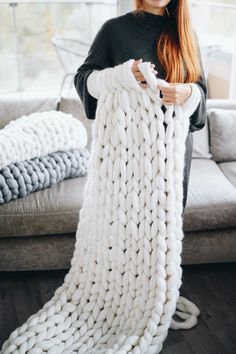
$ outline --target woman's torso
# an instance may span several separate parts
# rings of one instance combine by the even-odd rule
[[[157,43],[167,24],[168,18],[166,13],[164,16],[157,15],[147,12],[143,12],[143,15],[136,17],[132,11],[123,15],[109,19],[102,26],[98,32],[88,54],[88,56],[83,64],[78,70],[77,75],[80,85],[78,90],[82,99],[87,98],[84,102],[88,111],[90,111],[89,104],[95,106],[95,100],[87,92],[87,88],[84,92],[84,83],[86,84],[84,73],[87,72],[86,76],[94,69],[99,69],[116,66],[123,63],[128,60],[133,59],[137,60],[142,58],[143,61],[148,61],[156,65],[155,70],[159,71],[156,76],[164,80],[165,72],[158,59],[157,52]],[[190,130],[186,138],[185,163],[183,181],[183,206],[185,207],[187,195],[190,167],[192,154],[192,134]],[[86,96],[83,95],[86,91]]]
[[[129,12],[124,15],[118,17],[114,27],[116,34],[116,42],[112,42],[111,49],[112,66],[118,65],[131,58],[137,60],[142,58],[145,61],[149,61],[155,64],[155,68],[158,72],[156,76],[163,79],[165,78],[165,72],[158,59],[157,52],[157,42],[166,26],[168,19],[167,15],[161,16],[146,12],[144,12],[142,17],[135,17],[132,12]],[[184,175],[183,178],[183,206],[185,207],[186,204],[188,187],[192,153],[193,140],[192,133],[189,131],[185,143],[186,147],[185,154]]]

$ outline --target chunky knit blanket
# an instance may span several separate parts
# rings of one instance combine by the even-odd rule
[[[15,120],[10,121],[4,128],[0,130],[0,170],[13,162],[29,160],[36,157],[44,156],[52,152],[61,151],[77,148],[84,148],[87,144],[87,133],[85,127],[78,119],[74,118],[71,114],[67,114],[59,111],[46,111],[48,112],[34,113],[27,116],[23,116]]]
[[[57,183],[68,178],[81,177],[87,175],[87,165],[89,157],[89,151],[85,148],[77,148],[75,149],[55,152],[44,156],[34,158],[30,160],[12,163],[0,170],[0,204],[1,204],[24,197],[30,193],[51,187]]]
[[[164,114],[157,85],[159,81],[150,69],[150,63],[142,63],[138,65],[150,87],[145,89],[140,87],[131,70],[133,59],[114,67],[92,72],[89,76],[90,91],[98,100],[95,120],[93,124],[91,153],[88,165],[88,176],[84,190],[84,202],[80,212],[80,218],[76,234],[76,242],[70,270],[50,301],[46,303],[40,311],[32,316],[22,325],[13,332],[3,346],[2,353],[28,353],[32,354],[47,353],[126,354],[155,354],[160,352],[169,328],[189,328],[196,325],[199,311],[195,305],[179,295],[182,272],[181,268],[182,232],[182,202],[183,194],[182,185],[184,161],[185,141],[189,125],[189,116],[197,106],[199,98],[196,89],[188,102],[182,105],[167,106]],[[175,313],[185,321],[177,322],[173,317]]]

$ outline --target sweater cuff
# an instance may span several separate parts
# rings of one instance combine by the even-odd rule
[[[124,88],[128,89],[133,88],[141,92],[141,88],[131,70],[132,62],[133,64],[134,59],[131,59],[124,62],[113,67],[109,67],[99,70],[93,70],[89,75],[87,79],[87,88],[90,95],[97,99],[98,99],[102,92],[109,92],[115,89],[120,89]]]
[[[191,83],[190,84],[192,88],[192,92],[189,98],[181,105],[183,109],[183,110],[187,116],[191,116],[194,112],[196,110],[201,98],[201,93],[199,87],[198,88],[197,84]]]

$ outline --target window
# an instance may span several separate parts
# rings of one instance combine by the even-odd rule
[[[106,19],[113,17],[131,10],[134,4],[133,0],[60,0],[14,1],[0,1],[0,93],[5,93],[17,91],[45,91],[59,92],[63,79],[67,85],[71,84],[71,80],[67,80],[67,76],[76,70],[83,61],[87,53],[90,44],[98,29]],[[202,51],[202,55],[208,79],[209,98],[236,98],[236,84],[232,78],[236,76],[236,0],[190,0],[190,7],[193,24],[198,36]]]
[[[63,52],[62,47],[68,47],[67,66],[71,66],[74,71],[80,64],[87,53],[88,47],[101,24],[107,19],[117,15],[117,0],[107,0],[99,1],[94,0],[80,1],[28,1],[0,1],[0,92],[5,93],[17,91],[59,91],[60,86],[64,76],[65,78],[67,68],[60,62],[57,49],[61,49],[62,55],[66,55],[66,51]],[[54,36],[58,36],[56,43],[57,47],[53,46],[52,39]],[[63,37],[75,40],[70,42],[63,41]],[[72,54],[68,52],[71,50]]]
[[[198,35],[199,41],[201,45],[203,60],[205,61],[208,78],[209,94],[209,98],[236,98],[236,87],[233,78],[236,74],[236,4],[235,0],[210,0],[206,1],[202,0],[191,0],[191,11],[194,27]],[[208,58],[205,57],[208,53]]]

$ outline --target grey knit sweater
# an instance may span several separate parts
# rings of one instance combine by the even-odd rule
[[[163,16],[157,15],[144,11],[141,16],[137,16],[132,10],[123,15],[109,19],[101,26],[92,43],[87,56],[83,63],[78,69],[74,79],[75,87],[83,104],[88,119],[95,119],[95,115],[97,104],[97,100],[89,94],[87,87],[87,79],[90,73],[94,70],[100,70],[120,64],[132,58],[136,60],[141,58],[145,61],[150,61],[156,65],[155,69],[158,71],[157,77],[165,78],[165,74],[164,70],[160,64],[156,52],[156,44],[162,32],[168,25],[169,18],[166,14]],[[191,165],[192,149],[193,140],[192,133],[203,128],[206,122],[206,104],[207,88],[205,76],[202,69],[202,75],[196,83],[200,89],[201,95],[201,99],[199,104],[195,111],[190,117],[190,127],[186,142],[185,165],[183,184],[184,191],[183,204],[184,209],[186,204],[190,169]]]

